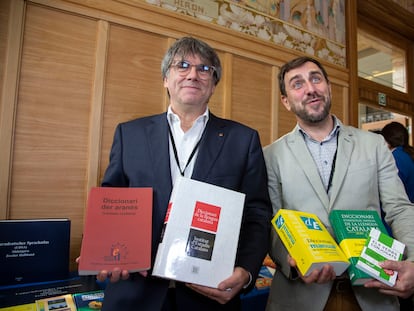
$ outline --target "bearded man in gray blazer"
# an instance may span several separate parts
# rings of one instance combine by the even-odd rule
[[[331,87],[326,71],[320,63],[313,58],[303,57],[293,60],[282,67],[279,76],[279,84],[281,92],[281,100],[285,107],[296,115],[297,124],[294,130],[263,149],[269,179],[268,186],[274,214],[281,208],[315,213],[332,234],[328,217],[331,210],[359,209],[376,210],[380,216],[380,205],[385,213],[385,220],[391,227],[395,238],[406,244],[406,260],[414,261],[414,206],[409,202],[392,157],[383,138],[379,135],[344,125],[330,112],[331,104]],[[376,288],[369,288],[362,286],[351,286],[347,273],[337,278],[331,265],[327,265],[305,277],[296,270],[296,263],[289,255],[273,229],[270,254],[277,266],[271,289],[267,306],[267,311],[300,310],[314,311],[329,310],[362,310],[366,311],[383,310],[399,310],[398,300],[396,296],[383,294]],[[399,278],[397,284],[405,282]]]

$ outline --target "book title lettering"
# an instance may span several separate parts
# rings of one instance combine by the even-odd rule
[[[280,234],[283,234],[285,238],[286,243],[288,243],[288,248],[291,248],[295,243],[296,242],[295,239],[290,232],[287,226],[284,226],[285,222],[285,221],[282,215],[279,215],[276,220],[276,222],[275,222],[277,227],[280,231]]]
[[[371,228],[378,228],[376,220],[372,214],[363,215],[353,214],[342,214],[341,217],[344,223],[345,229],[349,232],[354,232],[362,234],[370,232]]]
[[[0,247],[11,247],[10,252],[5,254],[5,258],[29,257],[33,257],[36,255],[34,251],[29,249],[30,246],[45,245],[49,245],[49,241],[44,240],[42,241],[24,241],[12,242],[0,243]]]
[[[308,229],[315,230],[322,230],[319,225],[317,221],[314,219],[310,217],[304,217],[302,216],[300,217]]]
[[[389,247],[385,245],[379,241],[372,239],[371,239],[369,243],[369,247],[375,250],[379,253],[383,254],[383,256],[392,260],[399,260],[400,253]]]
[[[335,249],[336,247],[337,246],[333,245],[331,241],[327,240],[317,240],[306,238],[308,239],[306,239],[309,244],[309,245],[312,249],[315,248],[315,249],[328,248]]]
[[[216,232],[219,220],[220,212],[220,207],[215,206],[211,205],[201,202],[196,202],[196,205],[193,217],[192,223],[192,227],[196,227],[211,231]]]
[[[198,201],[196,201],[191,226],[187,243],[186,253],[190,256],[199,258],[211,261],[215,238],[215,234],[217,231],[221,208],[213,205]]]
[[[195,237],[194,238],[191,242],[191,249],[200,251],[204,252],[208,252],[210,249],[210,242],[208,239]]]
[[[88,301],[98,299],[103,299],[104,297],[104,292],[97,292],[99,293],[95,293],[85,294],[80,296],[82,301]]]
[[[136,199],[114,199],[106,197],[103,197],[101,205],[101,210],[102,208],[104,214],[118,214],[119,210],[123,212],[119,214],[129,215],[127,214],[135,213],[138,209],[138,200]]]

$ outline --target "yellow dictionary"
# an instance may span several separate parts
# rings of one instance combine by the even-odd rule
[[[28,303],[30,304],[26,304],[13,306],[8,307],[0,308],[0,311],[37,311],[36,304],[34,303]]]
[[[350,263],[331,235],[315,214],[291,210],[281,209],[277,213],[272,220],[272,224],[289,253],[296,261],[298,269],[302,275],[307,276],[315,269],[320,269],[326,264],[332,265],[337,276],[341,275],[348,267]]]

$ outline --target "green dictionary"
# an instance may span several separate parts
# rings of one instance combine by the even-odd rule
[[[386,235],[387,231],[378,212],[371,210],[332,210],[330,213],[329,218],[336,240],[342,250],[350,262],[350,266],[348,268],[349,277],[352,285],[362,285],[369,280],[374,278],[356,267],[357,262],[372,228],[376,228]]]

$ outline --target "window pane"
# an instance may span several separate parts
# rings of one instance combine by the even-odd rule
[[[404,50],[378,38],[372,36],[358,28],[358,36],[357,40],[358,48],[358,76],[392,88],[402,92],[406,93],[406,56]]]
[[[385,109],[380,109],[367,105],[360,103],[359,106],[359,128],[370,131],[377,132],[381,130],[385,125],[391,122],[398,122],[406,126],[409,133],[409,142],[412,146],[412,137],[411,133],[412,129],[412,119],[407,116],[389,111]]]

